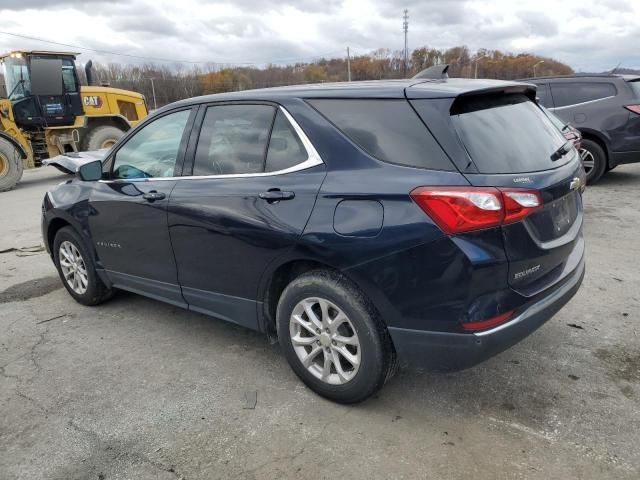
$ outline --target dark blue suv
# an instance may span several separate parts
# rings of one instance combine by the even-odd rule
[[[409,80],[313,85],[240,92],[196,98],[169,105],[145,120],[108,151],[57,157],[48,163],[79,175],[45,194],[42,223],[43,237],[68,291],[80,304],[95,305],[109,299],[116,289],[124,289],[276,336],[295,373],[317,393],[343,403],[359,402],[376,392],[402,363],[438,369],[458,369],[471,366],[516,343],[544,323],[575,294],[585,273],[581,194],[585,176],[578,154],[535,103],[535,86],[511,82],[453,79],[449,80]]]

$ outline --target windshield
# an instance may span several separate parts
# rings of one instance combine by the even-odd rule
[[[572,155],[566,155],[554,161],[552,157],[567,141],[549,118],[533,101],[523,94],[500,94],[465,97],[460,97],[451,108],[451,116],[457,131],[470,156],[476,165],[480,173],[523,173],[541,171],[555,168],[571,160]]]
[[[20,99],[30,95],[31,89],[30,79],[26,62],[24,58],[20,57],[6,57],[3,61],[3,67],[6,89],[8,97],[12,100]]]
[[[634,80],[628,82],[634,94],[637,99],[640,99],[640,80]]]

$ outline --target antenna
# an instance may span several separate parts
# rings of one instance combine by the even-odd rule
[[[608,73],[612,74],[616,73],[615,72],[620,66],[622,62],[620,62]]]

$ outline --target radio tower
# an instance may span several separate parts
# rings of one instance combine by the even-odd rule
[[[409,19],[408,13],[408,9],[404,9],[403,21],[404,43],[404,77],[407,78],[408,66],[408,17]]]

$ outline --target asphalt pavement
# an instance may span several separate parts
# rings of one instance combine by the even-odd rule
[[[26,172],[18,189],[0,194],[0,333],[0,479],[271,479],[275,478],[424,479],[639,479],[640,471],[640,165],[618,167],[585,193],[585,233],[587,245],[587,276],[575,298],[547,324],[515,347],[473,369],[447,375],[402,370],[376,397],[351,407],[334,404],[313,394],[294,375],[277,347],[257,333],[133,294],[120,293],[108,303],[94,308],[77,305],[62,287],[50,258],[40,247],[40,205],[46,188],[67,178],[50,167]]]

